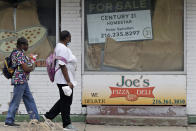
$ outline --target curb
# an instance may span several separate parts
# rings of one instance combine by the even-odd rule
[[[133,116],[115,115],[87,115],[86,121],[88,124],[103,125],[111,125],[128,126],[186,126],[184,127],[188,126],[187,119],[187,117],[163,117],[145,116]]]
[[[72,122],[86,122],[86,115],[70,115],[71,117]],[[25,115],[16,115],[15,117],[15,121],[18,122],[28,122],[30,121],[29,116],[24,114]],[[187,116],[188,120],[188,125],[191,124],[196,124],[196,115],[189,115]],[[61,119],[61,115],[59,115],[52,121],[56,122],[60,122],[62,121]],[[6,115],[1,115],[0,113],[0,122],[4,122],[6,117]],[[43,119],[40,115],[40,121],[43,121]]]
[[[86,120],[86,115],[70,115],[72,123],[73,122],[85,122]],[[15,117],[15,121],[18,122],[29,122],[30,121],[29,116],[24,114],[25,115],[16,115]],[[61,115],[59,115],[54,119],[52,120],[55,122],[62,122]],[[6,118],[6,115],[0,115],[0,122],[4,122]],[[40,121],[43,121],[43,119],[40,115]]]

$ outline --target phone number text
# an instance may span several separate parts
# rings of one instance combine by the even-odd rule
[[[101,38],[112,37],[116,37],[129,36],[138,36],[140,33],[140,31],[129,31],[125,32],[121,32],[107,33],[103,33],[101,34]]]

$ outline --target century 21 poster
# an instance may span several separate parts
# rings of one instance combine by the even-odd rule
[[[82,102],[83,105],[186,105],[186,76],[184,75],[128,75],[84,75],[83,78]]]

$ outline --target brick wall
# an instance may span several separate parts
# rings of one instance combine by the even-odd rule
[[[36,102],[39,113],[42,114],[49,110],[53,105],[59,98],[59,95],[57,86],[53,83],[51,83],[46,73],[47,72],[43,70],[41,71],[36,71],[32,73],[31,74],[29,82],[29,86]],[[10,85],[10,80],[7,80],[2,74],[0,77],[0,114],[7,111],[8,109],[8,103],[10,102],[11,98],[11,94],[13,91],[13,86]],[[81,86],[80,82],[78,87],[74,89],[74,99],[73,101],[71,114],[81,114],[82,110],[81,105],[81,89],[80,84]],[[27,113],[23,102],[21,102],[19,109],[19,113],[21,114],[25,114]]]
[[[186,37],[185,38],[187,48],[186,52],[187,51],[187,72],[187,113],[191,115],[192,114],[196,115],[196,1],[194,0],[187,0],[187,6],[186,4],[187,9],[185,13],[186,13],[186,16],[187,20],[185,20],[185,33]]]
[[[82,26],[81,9],[81,5],[80,0],[61,0],[61,30],[68,30],[71,34],[72,38],[71,42],[70,47],[74,55],[76,55],[78,61],[77,72],[77,76],[76,76],[78,84],[78,87],[74,89],[74,99],[72,107],[72,113],[77,113],[81,112],[81,73],[81,55],[82,51],[81,42],[82,36],[81,32]]]

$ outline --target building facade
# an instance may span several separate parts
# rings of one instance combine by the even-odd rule
[[[70,47],[73,52],[77,57],[78,61],[77,74],[78,85],[74,90],[74,96],[71,113],[74,114],[107,114],[112,115],[112,113],[102,113],[112,111],[112,109],[122,110],[126,107],[131,112],[133,106],[135,110],[139,109],[134,113],[127,113],[131,115],[139,115],[142,106],[147,109],[144,113],[144,115],[153,109],[155,117],[161,114],[168,115],[167,111],[171,109],[177,114],[172,116],[196,116],[196,104],[195,99],[196,87],[196,69],[195,38],[194,36],[196,32],[195,15],[196,1],[192,0],[166,0],[140,0],[140,2],[133,0],[124,0],[120,4],[118,0],[114,2],[109,1],[104,4],[104,1],[76,0],[57,0],[55,8],[52,6],[53,16],[55,14],[56,21],[47,26],[43,18],[49,7],[45,7],[46,11],[39,16],[40,23],[48,27],[52,25],[55,29],[48,28],[48,41],[58,42],[58,34],[59,30],[70,30],[72,37],[72,41]],[[37,104],[39,113],[42,114],[49,110],[54,103],[59,98],[57,88],[55,84],[50,82],[45,67],[37,67],[35,71],[31,73],[29,84],[34,97]],[[12,88],[9,81],[1,74],[0,81],[1,85],[0,102],[0,113],[5,114],[12,96]],[[21,102],[18,114],[26,114],[25,105]],[[132,37],[132,34],[137,34],[140,30],[144,36]],[[35,53],[43,52],[43,50],[37,51],[31,50]],[[137,32],[130,33],[134,28]],[[160,107],[165,109],[160,113]],[[165,24],[165,17],[169,23]],[[1,29],[7,25],[0,25]],[[115,44],[124,45],[120,47]],[[162,13],[163,9],[167,13]],[[148,27],[145,31],[143,27]],[[40,56],[44,58],[46,54]],[[116,114],[121,114],[117,110]],[[145,20],[148,22],[140,22]],[[53,49],[54,45],[49,50]],[[134,23],[129,27],[128,25]]]

